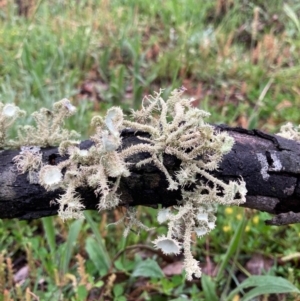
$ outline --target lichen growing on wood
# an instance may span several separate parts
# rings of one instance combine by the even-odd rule
[[[295,127],[292,123],[288,122],[288,123],[282,126],[281,125],[280,132],[276,134],[287,139],[295,140],[296,141],[300,142],[300,125],[296,126]]]
[[[47,109],[43,108],[38,111],[33,113],[32,116],[36,124],[36,126],[27,125],[19,128],[18,131],[18,138],[16,142],[16,146],[30,146],[35,145],[41,147],[57,146],[63,141],[79,137],[79,134],[74,131],[69,131],[63,128],[65,119],[75,114],[76,109],[71,103],[68,99],[63,99],[55,103],[52,111]]]
[[[56,143],[63,137],[59,147],[59,153],[63,156],[68,155],[68,159],[54,166],[48,165],[41,166],[39,174],[39,182],[48,190],[61,189],[65,192],[56,201],[60,206],[58,214],[62,219],[75,218],[83,218],[82,211],[84,207],[77,192],[80,187],[91,187],[99,197],[98,210],[112,209],[121,204],[121,197],[118,193],[118,188],[122,177],[129,177],[130,171],[129,158],[140,153],[147,153],[148,157],[136,163],[136,167],[140,167],[146,164],[153,164],[166,176],[169,190],[181,190],[182,200],[174,207],[161,209],[158,213],[159,223],[168,222],[168,233],[158,238],[154,241],[155,246],[167,254],[177,254],[183,252],[185,258],[184,263],[187,279],[201,276],[201,271],[198,263],[193,257],[191,250],[191,236],[195,233],[199,238],[210,232],[216,225],[215,206],[219,204],[228,205],[239,204],[245,202],[246,189],[244,179],[239,179],[225,183],[212,176],[210,172],[217,169],[224,155],[230,151],[235,140],[224,132],[217,132],[214,127],[206,123],[209,113],[193,107],[190,100],[182,98],[185,89],[180,89],[172,92],[168,100],[162,99],[162,91],[143,99],[141,110],[133,111],[131,120],[125,120],[122,110],[116,106],[109,110],[104,118],[97,116],[93,118],[92,125],[95,129],[95,133],[91,138],[93,145],[87,150],[80,149],[79,142],[72,140],[72,133],[66,132],[62,127],[64,119],[74,113],[74,106],[64,100],[54,105],[55,110],[61,115],[48,114],[44,108],[35,115],[37,128],[25,128],[22,142],[28,145],[39,145],[36,139],[38,130],[42,133],[40,143],[41,147],[47,146],[51,143]],[[139,137],[142,143],[122,149],[122,140],[119,132],[127,127],[148,133],[149,138]],[[142,229],[148,229],[136,218],[135,210],[129,209],[123,219],[126,223],[126,235],[131,227],[136,226]],[[164,154],[176,156],[181,161],[180,168],[174,173],[169,172],[164,164]],[[31,168],[21,168],[22,162],[28,163],[21,155],[16,162],[22,172]]]

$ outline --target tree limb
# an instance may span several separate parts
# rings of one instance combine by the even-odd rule
[[[285,139],[281,137],[264,133],[258,130],[247,130],[239,128],[232,128],[225,126],[216,126],[216,130],[228,132],[235,140],[234,146],[230,153],[225,156],[218,170],[212,173],[222,181],[236,180],[241,177],[245,180],[247,189],[247,202],[242,206],[272,213],[276,215],[283,214],[266,222],[271,225],[280,225],[299,222],[299,214],[294,214],[300,212],[300,144],[294,141]],[[1,174],[0,179],[0,218],[34,219],[57,214],[58,205],[51,205],[51,200],[55,200],[62,191],[56,191],[48,192],[38,184],[30,184],[27,178],[28,174],[18,175],[12,159],[19,154],[19,150],[5,150],[0,153]],[[176,205],[181,196],[179,191],[167,191],[168,184],[163,173],[157,169],[154,165],[148,164],[138,169],[132,164],[130,177],[121,179],[119,192],[125,206],[133,206],[140,205],[157,207],[159,203],[165,206]],[[135,132],[129,129],[122,132],[123,148],[142,142],[138,137],[147,137],[147,133]],[[86,209],[97,209],[98,199],[92,190],[83,189],[79,191]],[[59,156],[57,148],[42,149],[44,163],[54,165],[66,159]],[[179,168],[180,161],[174,157],[165,154],[164,163],[171,174]],[[142,153],[130,159],[130,164],[148,158],[148,153]],[[92,145],[92,141],[85,141],[79,146],[83,149],[87,149]]]

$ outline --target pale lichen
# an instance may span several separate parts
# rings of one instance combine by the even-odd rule
[[[7,132],[8,128],[12,126],[15,121],[20,117],[24,116],[26,113],[18,107],[13,104],[6,104],[4,105],[1,101],[0,104],[0,149],[12,147],[13,144],[12,141],[8,140],[7,136]]]
[[[217,169],[224,155],[230,151],[235,140],[224,132],[220,132],[204,121],[210,114],[202,110],[192,107],[191,100],[182,98],[184,88],[172,92],[170,97],[166,102],[162,97],[162,91],[152,96],[144,98],[141,110],[132,112],[132,120],[125,120],[121,108],[114,107],[109,110],[104,118],[97,116],[92,119],[92,125],[95,129],[95,133],[91,138],[93,145],[87,150],[80,149],[78,142],[71,139],[73,135],[62,129],[63,119],[74,113],[75,109],[67,100],[63,100],[54,106],[55,114],[44,109],[34,115],[37,124],[36,128],[25,128],[25,135],[21,136],[23,143],[31,146],[33,141],[39,141],[36,145],[47,146],[51,144],[56,144],[64,136],[59,148],[59,153],[63,156],[67,155],[68,159],[54,166],[47,165],[42,167],[40,173],[40,183],[48,190],[60,188],[65,192],[56,201],[59,205],[59,215],[62,219],[75,218],[82,218],[82,212],[84,208],[78,193],[79,188],[88,186],[94,190],[99,199],[98,210],[111,209],[121,204],[118,190],[121,178],[130,176],[128,161],[140,153],[147,153],[148,157],[134,164],[138,167],[148,164],[153,164],[164,174],[168,182],[168,190],[181,190],[182,199],[177,206],[161,209],[158,214],[159,223],[168,222],[168,232],[166,236],[161,236],[154,241],[154,245],[166,254],[178,254],[183,251],[186,274],[188,279],[202,276],[198,261],[194,259],[191,250],[191,238],[194,232],[200,238],[215,228],[215,220],[216,204],[235,205],[245,202],[246,189],[244,179],[239,179],[226,183],[213,176],[210,172]],[[148,137],[137,137],[143,142],[123,149],[120,131],[127,127],[147,133]],[[122,220],[126,227],[123,235],[127,235],[132,227],[148,230],[136,217],[136,209],[128,208]],[[177,157],[181,162],[179,169],[172,173],[166,169],[164,160],[166,154]]]
[[[30,147],[26,146],[22,146],[19,155],[15,156],[13,160],[16,166],[19,173],[24,173],[28,171],[28,179],[31,184],[37,184],[38,182],[38,174],[42,166],[42,154],[40,151],[40,147],[36,146],[32,146]]]
[[[149,231],[155,228],[150,228],[145,225],[138,219],[137,214],[137,209],[134,207],[128,207],[122,218],[117,221],[114,223],[108,225],[108,226],[113,225],[117,225],[121,223],[123,223],[125,227],[123,234],[124,237],[126,238],[128,235],[130,230],[132,230],[132,228],[137,228],[138,230],[137,234],[139,234],[139,232],[140,230]]]
[[[269,167],[267,159],[265,155],[261,153],[257,153],[257,158],[260,163],[261,167],[261,171],[260,172],[262,176],[262,177],[266,182],[269,179],[270,175],[269,176],[268,171]]]
[[[276,134],[287,139],[295,140],[296,141],[300,142],[300,125],[296,126],[293,126],[293,124],[289,122],[288,123],[282,126],[281,125],[280,132]]]
[[[271,153],[270,155],[272,160],[272,166],[268,169],[271,171],[281,171],[282,169],[283,168],[280,160],[275,153]]]
[[[141,110],[132,112],[133,121],[124,120],[123,124],[138,131],[143,131],[149,133],[149,138],[139,137],[144,143],[132,146],[121,151],[121,158],[126,159],[139,153],[144,152],[150,154],[149,158],[140,161],[135,165],[140,166],[151,163],[164,173],[168,181],[170,190],[181,189],[182,199],[178,206],[172,208],[160,210],[158,214],[158,222],[168,221],[168,234],[154,241],[155,246],[167,254],[173,253],[177,255],[182,245],[184,257],[184,264],[188,279],[192,279],[192,275],[200,278],[201,272],[198,262],[193,258],[191,251],[191,237],[194,231],[200,237],[215,228],[215,204],[231,205],[245,202],[246,189],[245,183],[242,179],[225,183],[212,176],[209,171],[217,169],[224,155],[230,151],[235,140],[224,132],[220,133],[204,121],[210,114],[206,112],[192,107],[190,100],[182,99],[183,89],[173,91],[169,99],[165,102],[161,96],[162,90],[154,96],[146,97],[143,101]],[[174,174],[170,174],[164,164],[164,154],[176,156],[181,162],[180,169]],[[195,184],[199,176],[205,179]],[[195,186],[192,190],[191,185]]]
[[[43,186],[48,190],[50,191],[59,188],[61,180],[62,180],[62,175],[61,168],[57,166],[47,165],[41,169],[39,176],[40,182],[40,184]]]
[[[59,187],[57,181],[56,185],[48,184],[47,182],[50,171],[54,169],[55,167],[48,166],[43,169],[42,154],[39,148],[44,147],[55,146],[70,138],[80,136],[74,131],[69,131],[63,128],[65,119],[71,116],[76,112],[76,108],[72,105],[68,99],[63,99],[53,104],[53,111],[43,108],[38,111],[33,113],[32,116],[35,120],[36,126],[27,125],[19,128],[18,131],[18,136],[16,140],[10,140],[5,142],[5,146],[14,147],[19,147],[20,145],[21,150],[19,154],[13,158],[16,166],[19,173],[23,173],[28,172],[28,179],[31,184],[35,184],[39,183],[39,176],[42,180],[43,186],[53,190]],[[20,110],[19,108],[12,104],[8,104],[4,106],[0,106],[2,109],[0,116],[0,120],[7,121],[4,126],[6,127],[10,126],[16,118],[25,114],[25,112]],[[5,135],[5,130],[3,127],[0,132],[3,138]],[[48,173],[44,173],[47,169]]]
[[[161,236],[154,240],[153,242],[156,247],[162,250],[163,253],[167,255],[171,255],[172,254],[177,255],[181,253],[181,244],[175,239],[174,239],[170,236]]]
[[[112,209],[119,205],[120,198],[117,192],[121,177],[125,177],[129,176],[129,172],[124,161],[120,157],[116,150],[121,146],[120,129],[123,119],[123,113],[120,108],[112,108],[108,111],[104,120],[98,116],[92,119],[92,123],[96,128],[96,132],[91,138],[93,144],[88,150],[79,148],[78,142],[71,140],[67,140],[62,142],[59,147],[59,153],[63,156],[68,155],[68,159],[55,166],[45,166],[41,169],[40,176],[40,182],[46,189],[51,190],[55,187],[65,190],[65,193],[60,196],[56,201],[60,205],[59,214],[64,220],[70,218],[77,218],[82,216],[81,212],[84,208],[76,191],[78,188],[88,186],[94,189],[95,193],[99,196],[99,202],[98,206],[99,210]],[[66,169],[63,175],[62,169]]]
[[[68,99],[63,99],[53,104],[53,111],[43,108],[38,111],[33,113],[32,116],[36,124],[36,126],[27,125],[19,128],[18,131],[18,140],[14,142],[13,146],[26,146],[37,145],[41,147],[46,147],[59,145],[62,141],[74,138],[79,137],[79,134],[75,131],[70,131],[63,128],[64,123],[65,119],[71,116],[76,112],[76,108],[72,105]]]

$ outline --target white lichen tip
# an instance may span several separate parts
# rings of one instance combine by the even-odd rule
[[[42,165],[42,154],[40,151],[40,147],[36,146],[22,146],[19,155],[18,155],[13,158],[13,162],[14,162],[18,172],[22,173],[29,172],[28,179],[29,177],[29,182],[32,183],[32,181],[37,182],[38,172],[40,169]]]
[[[204,212],[199,212],[196,217],[197,217],[198,222],[199,221],[208,223],[208,213]]]
[[[60,110],[64,109],[65,112],[67,112],[67,116],[71,116],[75,114],[76,110],[76,107],[72,105],[69,99],[65,98],[63,98],[63,99],[59,101],[54,103],[53,107],[56,112],[60,111]]]
[[[300,142],[300,125],[296,127],[297,126],[293,126],[293,124],[289,122],[288,123],[284,125],[280,128],[280,132],[276,134],[287,139],[295,140],[296,141]]]
[[[70,151],[75,148],[79,145],[79,141],[73,140],[66,140],[61,142],[58,148],[59,154],[62,156],[66,155],[68,152],[70,155]]]
[[[15,140],[8,140],[7,133],[8,128],[12,126],[15,121],[20,117],[26,115],[26,112],[22,110],[17,106],[13,104],[6,104],[4,105],[1,101],[0,104],[0,148],[8,148],[15,147]],[[16,146],[18,147],[21,145],[19,144]]]
[[[241,199],[237,200],[237,204],[244,203],[246,202],[246,196],[248,191],[246,187],[246,182],[242,179],[234,183],[235,190],[234,188],[235,193],[239,193],[240,194],[240,198]]]
[[[3,108],[2,113],[4,116],[10,118],[15,117],[19,110],[19,108],[13,104],[6,104]]]
[[[198,237],[201,237],[207,234],[208,232],[207,228],[202,226],[203,227],[197,227],[194,229]]]
[[[68,194],[68,192],[60,197],[60,198],[55,201],[60,205],[60,207],[58,213],[59,217],[64,221],[68,219],[84,219],[83,210],[85,207],[81,202],[81,198],[77,196],[73,193],[70,193],[70,189]]]
[[[105,123],[107,128],[113,136],[117,137],[118,135],[119,137],[119,129],[123,122],[123,111],[118,107],[111,107],[113,108],[109,109],[105,118]]]
[[[117,150],[117,147],[118,149],[120,143],[120,139],[118,139],[118,136],[110,135],[109,135],[108,131],[103,131],[102,136],[103,150],[106,152],[111,152]],[[118,133],[117,131],[116,133]]]
[[[65,99],[60,101],[53,104],[53,111],[43,108],[31,114],[34,120],[35,126],[27,125],[19,127],[18,132],[18,140],[13,142],[13,146],[30,145],[37,145],[41,147],[46,147],[59,145],[61,142],[75,138],[80,136],[74,131],[70,131],[63,128],[65,119],[69,117],[74,114],[76,110],[74,106],[72,106],[69,100]],[[16,116],[19,116],[24,113],[18,109]],[[10,120],[16,119],[16,117],[11,117]]]
[[[208,222],[207,224],[210,230],[213,230],[215,227],[215,222],[211,221],[212,222]]]
[[[89,156],[87,155],[89,154],[88,150],[82,149],[84,150],[79,150],[79,155],[83,157]]]
[[[161,224],[168,220],[169,219],[170,209],[171,208],[162,208],[164,209],[160,209],[158,212],[157,217],[158,222]]]
[[[193,276],[197,278],[200,278],[202,274],[201,269],[199,266],[199,262],[193,258],[189,258],[189,260],[188,261],[185,257],[184,261],[184,265],[186,273],[186,278],[188,281],[192,281],[193,280]]]
[[[39,177],[40,183],[43,186],[48,190],[54,190],[58,188],[60,183],[62,179],[62,174],[60,168],[56,166],[46,165],[41,169]]]
[[[173,254],[177,255],[180,254],[181,249],[181,245],[177,240],[170,238],[166,236],[160,236],[162,237],[158,237],[153,243],[155,246],[155,247],[160,249],[164,254],[168,255]]]
[[[62,101],[64,105],[70,113],[70,114],[74,114],[76,111],[76,107],[71,104],[70,100],[69,100],[65,98],[62,100]]]
[[[230,152],[233,146],[235,141],[234,140],[232,137],[228,136],[228,134],[226,133],[223,134],[223,136],[221,132],[222,138],[220,138],[224,141],[222,141],[221,152],[224,154],[226,154]]]

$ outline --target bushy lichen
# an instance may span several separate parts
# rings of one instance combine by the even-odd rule
[[[295,140],[296,141],[300,142],[300,125],[296,126],[293,126],[293,124],[289,122],[288,123],[282,126],[279,133],[276,134],[287,139]]]
[[[30,183],[35,184],[39,183],[39,172],[41,168],[42,164],[42,154],[40,151],[40,147],[34,146],[29,147],[27,146],[22,146],[19,155],[15,156],[13,159],[17,168],[18,173],[23,173],[28,172],[28,179]]]
[[[20,117],[24,116],[27,113],[13,104],[4,104],[0,102],[0,149],[6,148],[27,146],[28,147],[35,146],[42,147],[57,146],[63,141],[81,136],[75,131],[69,131],[63,128],[65,119],[75,114],[76,109],[68,99],[63,99],[53,104],[53,111],[43,108],[36,112],[32,113],[32,116],[36,124],[36,126],[27,125],[18,127],[18,137],[14,140],[8,140],[7,135],[7,129]]]
[[[92,124],[95,128],[95,133],[91,138],[93,145],[87,150],[80,149],[78,142],[70,139],[72,135],[61,128],[64,119],[75,111],[70,103],[64,100],[53,106],[57,114],[53,114],[44,109],[34,115],[37,123],[37,128],[24,128],[25,135],[20,136],[24,144],[46,146],[57,143],[62,138],[59,148],[59,152],[62,156],[69,155],[68,159],[55,166],[42,166],[39,175],[40,184],[48,190],[60,188],[65,191],[56,201],[60,206],[58,214],[62,219],[75,218],[81,218],[84,207],[77,192],[80,187],[90,186],[99,197],[98,210],[111,209],[120,204],[120,197],[117,192],[121,178],[130,176],[127,163],[130,158],[142,152],[150,154],[148,158],[136,163],[137,168],[147,164],[153,164],[166,176],[169,190],[181,190],[182,200],[174,207],[161,209],[158,213],[158,222],[168,222],[168,232],[166,236],[161,236],[154,241],[155,246],[160,249],[166,254],[179,254],[183,248],[184,264],[188,279],[201,276],[201,271],[197,261],[193,257],[191,251],[191,238],[194,232],[199,238],[210,232],[215,226],[215,206],[219,204],[230,205],[244,203],[246,193],[245,182],[241,179],[225,183],[212,176],[209,172],[218,168],[223,156],[231,150],[234,140],[225,132],[217,132],[214,127],[204,121],[210,114],[202,110],[192,107],[190,100],[182,98],[184,88],[172,92],[170,97],[166,102],[161,96],[161,91],[154,96],[144,97],[141,110],[132,112],[132,120],[124,120],[122,109],[115,107],[109,109],[104,119],[99,116],[93,117]],[[144,142],[121,150],[122,142],[120,131],[126,126],[149,134],[149,138],[138,137]],[[135,209],[129,208],[122,221],[126,223],[125,236],[130,228],[136,226],[143,229],[148,229],[136,218]],[[164,154],[173,155],[181,161],[179,170],[172,175],[164,165]],[[15,160],[20,171],[28,170],[24,157],[20,154],[19,160]]]
[[[129,172],[124,161],[120,157],[117,150],[121,145],[120,131],[123,119],[123,111],[119,108],[112,108],[108,111],[104,120],[98,116],[93,118],[92,124],[96,129],[96,133],[90,139],[95,143],[87,150],[83,150],[79,148],[78,142],[69,140],[62,142],[59,147],[59,152],[62,156],[69,155],[68,159],[55,166],[43,166],[40,173],[40,183],[48,190],[59,188],[65,189],[65,193],[56,200],[60,206],[59,215],[62,219],[80,217],[83,206],[80,202],[80,199],[76,191],[78,188],[88,186],[94,189],[96,195],[99,195],[99,202],[98,206],[99,210],[110,209],[119,205],[120,201],[117,191],[121,177],[125,177],[129,176]],[[67,169],[63,176],[62,170]],[[108,180],[114,178],[115,180]]]
[[[63,99],[53,104],[53,111],[43,108],[38,111],[33,113],[32,116],[37,126],[26,125],[18,128],[18,139],[6,141],[8,139],[2,139],[3,147],[20,147],[21,149],[20,153],[14,159],[18,172],[23,173],[28,172],[28,179],[31,184],[35,183],[39,183],[39,172],[43,165],[42,160],[42,154],[39,149],[42,147],[56,146],[65,141],[69,141],[68,139],[79,137],[79,134],[74,131],[69,131],[63,128],[65,119],[71,116],[76,112],[76,108],[71,103],[68,99]],[[2,120],[4,125],[0,130],[3,138],[5,135],[5,129],[9,126],[19,117],[26,113],[14,105],[8,104],[4,106],[1,106],[2,110],[0,116],[0,120]],[[54,188],[58,188],[57,184]]]
[[[191,251],[191,236],[194,232],[200,237],[214,229],[216,218],[214,214],[216,204],[232,205],[245,202],[246,189],[245,183],[242,179],[225,183],[212,176],[209,172],[218,168],[224,154],[229,153],[235,140],[226,133],[219,133],[210,125],[204,122],[210,114],[206,112],[192,107],[190,100],[182,99],[183,90],[175,90],[166,102],[161,98],[161,92],[154,97],[148,97],[143,100],[142,109],[133,113],[133,121],[123,121],[124,125],[148,133],[150,138],[139,137],[144,143],[129,147],[121,152],[120,156],[125,159],[141,152],[146,152],[150,154],[149,158],[137,163],[138,167],[150,163],[157,166],[165,175],[169,183],[169,190],[180,189],[183,198],[179,205],[170,209],[162,209],[158,215],[158,221],[168,221],[168,234],[159,238],[154,241],[155,246],[167,254],[172,253],[177,254],[181,246],[185,257],[184,264],[188,279],[192,279],[192,275],[200,277],[201,271],[197,261],[193,257]],[[164,154],[174,155],[181,160],[180,169],[172,176],[164,166]],[[199,176],[204,179],[197,183]],[[191,189],[193,183],[195,188]]]
[[[76,112],[76,108],[72,105],[68,99],[63,99],[55,103],[53,107],[53,111],[43,108],[39,111],[32,114],[32,118],[33,116],[36,126],[32,126],[28,125],[19,128],[18,133],[18,139],[17,143],[20,145],[25,146],[37,145],[41,147],[46,147],[59,145],[62,141],[78,137],[80,136],[74,131],[69,131],[63,128],[65,118],[72,116]]]

